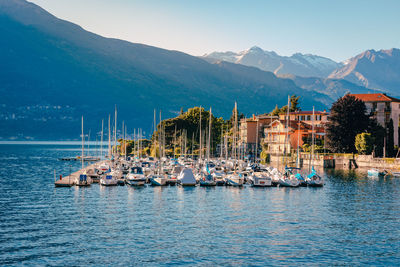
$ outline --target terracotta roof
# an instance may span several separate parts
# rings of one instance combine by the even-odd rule
[[[313,113],[313,111],[298,111],[294,112],[289,112],[290,115],[302,115],[306,114],[309,115],[307,114],[312,115]],[[314,111],[314,114],[317,115],[328,114],[328,112],[322,111]],[[280,114],[283,115],[287,115],[285,114]]]
[[[382,93],[375,93],[373,94],[349,94],[352,96],[356,97],[356,98],[365,102],[400,102],[400,99],[394,98],[386,95]]]
[[[289,127],[293,129],[298,129],[299,124],[300,122],[300,129],[311,129],[312,127],[308,124],[301,121],[295,120],[290,120],[289,123]],[[282,125],[286,125],[286,120],[275,120],[275,121],[271,123],[271,125],[279,121]]]

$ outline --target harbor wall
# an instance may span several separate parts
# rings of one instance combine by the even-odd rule
[[[383,169],[400,170],[400,158],[375,158],[371,155],[343,154],[316,154],[312,160],[310,160],[311,155],[308,153],[300,153],[299,165],[300,167],[309,166],[310,161],[312,165],[327,168],[349,169],[360,168],[372,168]],[[271,164],[275,165],[280,164],[291,166],[295,166],[297,162],[297,154],[295,155],[286,157],[286,158],[281,155],[270,155],[270,160]]]

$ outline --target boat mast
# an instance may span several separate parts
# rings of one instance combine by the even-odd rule
[[[257,162],[258,154],[258,138],[259,130],[258,119],[257,117],[256,124],[256,139],[255,154],[255,162]]]
[[[210,106],[209,123],[208,139],[207,154],[207,160],[209,163],[210,159],[210,153],[211,139],[211,135],[212,119],[212,110]]]
[[[202,125],[202,108],[200,105],[199,113],[200,111],[199,126],[199,130],[200,128],[199,133],[199,157],[200,163],[201,165],[202,155],[202,127],[201,129]]]
[[[223,129],[223,125],[221,128],[221,137],[220,142],[221,140],[220,147],[220,160],[222,160],[223,156],[223,135],[224,137]]]
[[[300,166],[299,150],[300,134],[300,126],[301,122],[299,118],[298,123],[298,133],[297,148],[297,160],[296,167],[299,168]],[[300,119],[300,116],[299,117]]]
[[[125,158],[125,162],[127,159],[127,151],[126,140],[124,146]],[[127,128],[125,124],[125,136],[124,141],[127,137]]]
[[[117,109],[115,104],[115,119],[114,134],[114,139],[115,155],[117,151]]]
[[[83,115],[81,120],[82,140],[82,151],[81,158],[82,170],[84,167],[84,132],[83,119]]]
[[[110,115],[109,113],[108,124],[108,158],[111,159],[111,132]]]
[[[193,160],[194,151],[193,153],[194,143],[194,132],[192,132],[192,137],[191,152],[191,157]]]
[[[313,107],[312,124],[312,139],[311,154],[309,167],[309,171],[311,171],[311,165],[313,165],[314,151],[314,138],[315,140],[314,127],[315,112],[314,105]]]
[[[103,137],[104,123],[104,119],[102,119],[102,124],[101,137],[100,152],[100,159],[102,159],[103,155]]]
[[[185,128],[184,133],[185,131],[184,140],[184,158],[186,159],[187,144],[187,131]]]
[[[122,155],[122,147],[125,146],[125,132],[124,128],[125,130],[124,120],[122,123],[122,141],[120,145],[120,152]]]
[[[173,146],[174,152],[174,159],[176,159],[176,151],[175,153],[176,149],[176,137],[177,125],[175,124],[174,139],[174,148]]]
[[[237,151],[238,153],[237,148],[237,102],[235,102],[234,123],[234,158],[236,162],[237,159]]]
[[[288,96],[287,114],[286,121],[286,135],[285,142],[284,155],[284,159],[285,167],[287,164],[287,154],[289,143],[289,123],[290,117],[289,113],[290,109],[290,96]]]
[[[161,153],[161,137],[162,127],[161,122],[162,124],[161,115],[161,109],[159,115],[160,119],[159,128],[159,132],[158,136],[159,142],[158,141],[159,145],[159,174],[161,174],[161,156],[162,158]]]

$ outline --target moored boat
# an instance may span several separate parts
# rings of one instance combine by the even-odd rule
[[[178,181],[181,186],[196,186],[196,180],[191,169],[189,168],[184,168],[181,172],[177,179]]]

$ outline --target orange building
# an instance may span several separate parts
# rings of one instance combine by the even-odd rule
[[[246,153],[255,153],[256,143],[260,148],[262,137],[263,139],[264,128],[272,122],[278,118],[278,116],[262,115],[254,116],[251,118],[247,118],[241,119],[239,129],[239,140],[240,144]]]
[[[303,137],[311,138],[312,134],[312,126],[304,121],[294,120],[290,120],[288,124],[288,130],[286,127],[286,120],[275,120],[269,125],[264,130],[264,143],[268,145],[268,149],[267,152],[273,154],[280,154],[285,152],[288,153],[302,146],[304,144]],[[324,128],[315,124],[314,129],[315,138],[318,139],[324,138],[325,133]],[[288,142],[285,141],[288,136]]]

